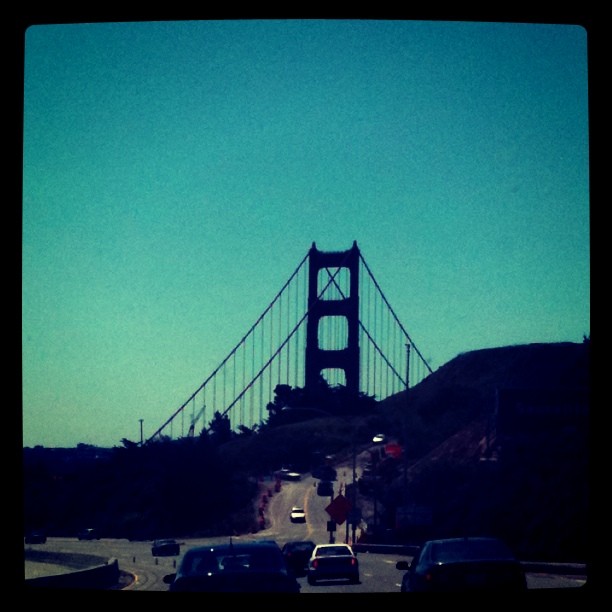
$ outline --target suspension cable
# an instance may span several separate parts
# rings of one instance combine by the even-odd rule
[[[407,339],[409,340],[412,346],[415,350],[430,373],[433,372],[427,361],[420,352],[407,332],[395,313],[395,312],[387,300],[379,285],[361,254],[360,253],[360,258],[364,265],[372,281],[378,290],[389,310],[393,316],[395,320],[402,330]]]
[[[181,413],[190,400],[200,392],[206,385],[225,365],[237,350],[246,340],[266,315],[271,309],[281,294],[292,281],[304,264],[308,258],[308,252],[298,265],[292,274],[274,298],[256,321],[237,344],[230,352],[227,356],[217,367],[193,393],[147,440],[148,441],[154,438],[169,424],[173,421],[176,416]]]

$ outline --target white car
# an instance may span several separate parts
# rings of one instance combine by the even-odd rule
[[[308,564],[307,575],[307,581],[310,585],[314,585],[318,580],[328,580],[343,579],[355,584],[360,583],[359,568],[359,564],[355,553],[350,545],[338,543],[339,544],[325,544],[317,545],[313,551]]]
[[[302,476],[301,474],[292,470],[285,468],[283,468],[275,472],[276,478],[281,480],[296,481],[300,481]]]
[[[295,506],[291,508],[290,517],[291,522],[296,523],[302,523],[306,522],[306,517],[304,508]]]

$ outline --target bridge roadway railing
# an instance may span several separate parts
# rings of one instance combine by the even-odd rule
[[[27,590],[33,588],[54,589],[89,589],[106,590],[118,584],[120,576],[119,564],[116,558],[106,559],[102,557],[90,555],[80,555],[56,553],[48,553],[41,551],[26,551],[25,558],[25,567],[30,561],[38,565],[47,565],[52,573],[30,577],[26,571],[24,586]]]
[[[583,563],[562,563],[529,561],[520,561],[526,572],[568,575],[587,575],[587,564]],[[356,543],[352,546],[355,552],[377,553],[414,556],[418,550],[418,546],[412,545],[383,544],[365,543]]]

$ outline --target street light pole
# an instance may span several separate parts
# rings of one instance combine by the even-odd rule
[[[139,419],[140,425],[140,446],[144,445],[143,444],[143,418]]]
[[[352,448],[352,512],[353,514],[351,522],[352,530],[352,545],[355,545],[356,533],[357,516],[356,501],[356,449],[354,435],[353,433]]]
[[[409,381],[410,369],[410,352],[411,346],[408,342],[406,345],[407,355],[406,376],[405,399],[406,403],[404,417],[402,420],[403,430],[403,458],[404,462],[403,479],[403,488],[404,504],[407,504],[407,471],[408,467],[407,450],[407,414],[409,402],[409,391],[410,385]]]
[[[351,500],[351,508],[346,523],[345,543],[349,544],[349,528],[352,527],[352,544],[355,544],[356,530],[356,453],[356,446],[353,432],[352,441],[352,477]]]

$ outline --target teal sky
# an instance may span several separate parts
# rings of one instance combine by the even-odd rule
[[[460,353],[476,349],[534,342],[580,341],[590,333],[589,170],[587,67],[587,33],[580,25],[358,20],[224,20],[36,25],[26,31],[24,104],[22,341],[24,446],[120,445],[121,438],[138,439],[141,417],[146,435],[152,433],[200,385],[262,313],[315,241],[320,250],[346,250],[354,240],[404,327],[435,370]]]

